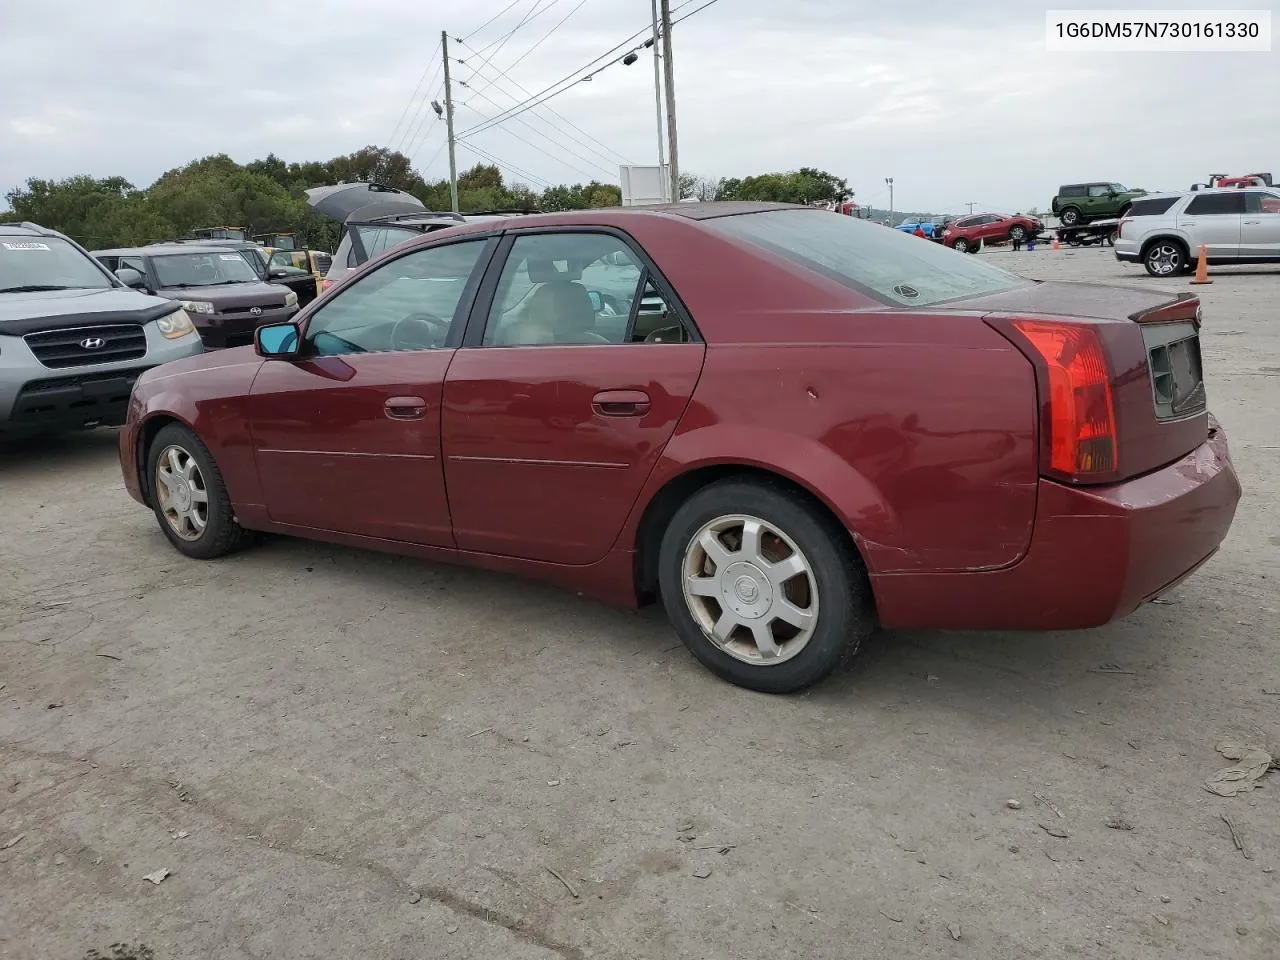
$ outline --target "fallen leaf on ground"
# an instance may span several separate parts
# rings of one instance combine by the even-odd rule
[[[1275,761],[1271,754],[1263,748],[1229,740],[1218,742],[1215,749],[1226,758],[1238,762],[1219,771],[1203,785],[1210,792],[1223,797],[1233,797],[1241,793],[1253,790],[1259,780],[1270,768]]]
[[[145,876],[142,878],[157,886],[172,873],[168,868],[161,868]]]
[[[1105,826],[1110,829],[1124,831],[1132,831],[1134,826],[1122,817],[1116,815],[1112,815],[1107,817],[1104,821]]]
[[[953,923],[947,925],[948,932],[954,941],[961,941],[962,931],[960,923]]]
[[[1040,828],[1046,832],[1049,836],[1061,839],[1068,838],[1069,834],[1065,829],[1049,824],[1043,823],[1039,823]]]
[[[1,845],[0,846],[0,850],[6,850],[16,845],[25,837],[25,833],[19,834],[13,837]]]

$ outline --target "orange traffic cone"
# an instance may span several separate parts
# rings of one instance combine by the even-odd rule
[[[1190,282],[1193,284],[1210,284],[1213,282],[1208,276],[1207,259],[1207,248],[1205,244],[1200,244],[1199,249],[1195,277]]]
[[[1057,234],[1054,234],[1052,238],[1051,249],[1057,251],[1061,249],[1060,243]]]

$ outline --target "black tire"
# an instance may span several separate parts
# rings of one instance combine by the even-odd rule
[[[1190,258],[1187,248],[1181,241],[1168,238],[1162,238],[1151,242],[1143,251],[1142,260],[1147,273],[1152,277],[1166,278],[1178,275],[1188,269]]]
[[[864,566],[847,536],[798,494],[782,485],[759,480],[727,479],[698,490],[676,513],[663,534],[659,554],[659,585],[665,609],[683,643],[702,664],[727,682],[759,692],[781,694],[802,690],[822,680],[854,654],[875,627],[874,604]],[[709,524],[737,522],[742,517],[757,518],[769,529],[760,538],[763,556],[769,545],[798,551],[804,571],[780,584],[765,577],[737,576],[735,592],[699,597],[685,595],[686,563],[696,566],[709,581],[737,575],[733,568],[745,563],[740,539],[737,554],[726,548],[725,568],[708,575],[695,540]],[[775,637],[781,659],[774,663],[745,659],[760,646],[745,625],[732,631],[723,645],[714,642],[698,618],[708,621],[728,611],[716,597],[727,596],[731,602],[764,605],[756,616]],[[763,616],[773,611],[775,593],[805,611],[816,610],[816,620],[807,641],[781,638],[770,624],[785,622]],[[761,593],[743,591],[743,583],[758,585]],[[798,643],[795,652],[787,653],[787,643]],[[771,531],[778,531],[790,540],[789,545]],[[751,569],[764,573],[758,564]]]
[[[1077,207],[1071,206],[1063,207],[1059,214],[1059,220],[1062,225],[1068,227],[1073,227],[1082,224],[1084,221],[1082,212]]]
[[[162,531],[177,550],[189,557],[208,560],[226,555],[245,547],[255,536],[237,523],[223,479],[211,454],[195,433],[180,424],[172,423],[163,427],[153,439],[146,456],[147,482],[153,509]],[[157,478],[162,456],[168,460],[171,451],[178,451],[177,457],[180,463],[194,462],[195,468],[190,478],[183,478],[183,489],[205,494],[204,527],[196,531],[194,525],[169,518],[163,497],[165,485]],[[177,525],[190,530],[191,536],[179,534]],[[199,506],[190,500],[183,500],[195,511]]]
[[[969,252],[971,248],[969,241],[965,238],[961,237],[953,241],[952,248],[959,252]]]

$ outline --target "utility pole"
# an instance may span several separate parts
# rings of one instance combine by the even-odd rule
[[[892,225],[894,205],[893,192],[894,178],[892,177],[885,178],[885,182],[888,186],[889,192],[889,208],[888,217],[890,225]]]
[[[976,202],[971,201],[967,203],[969,215],[973,215],[974,207],[976,206]]]
[[[652,12],[652,38],[654,69],[655,100],[657,124],[658,164],[660,172],[665,163],[663,109],[662,102],[662,82],[661,78],[662,68],[661,63],[658,0],[651,0]]]
[[[452,209],[455,213],[459,212],[459,202],[456,157],[456,143],[454,135],[453,112],[453,105],[450,74],[447,31],[443,31],[441,40],[443,59],[444,88],[449,160],[450,168],[450,186]]]
[[[677,142],[677,128],[675,102],[673,57],[671,31],[670,0],[660,0],[662,26],[663,58],[665,85],[668,146],[670,165],[671,202],[680,201],[679,174]]]

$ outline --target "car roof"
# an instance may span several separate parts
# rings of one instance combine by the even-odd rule
[[[93,255],[130,256],[149,256],[169,254],[208,254],[225,253],[229,248],[225,245],[220,245],[216,243],[190,243],[166,242],[134,247],[106,249],[92,251]]]
[[[0,234],[11,236],[46,236],[61,237],[62,235],[54,230],[43,227],[35,223],[27,221],[13,222],[0,223]]]

